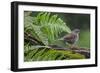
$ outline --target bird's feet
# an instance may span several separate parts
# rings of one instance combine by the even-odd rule
[[[75,45],[71,45],[69,48],[73,50],[79,50],[80,49],[79,46]]]

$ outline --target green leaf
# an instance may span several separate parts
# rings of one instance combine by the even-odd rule
[[[27,51],[30,51],[26,54],[25,59],[25,61],[29,62],[30,61],[46,61],[50,60],[48,61],[53,60],[64,60],[77,59],[84,59],[85,57],[86,56],[76,53],[71,52],[73,51],[68,51],[58,50],[43,48],[34,48],[29,50]],[[31,48],[33,47],[28,47]]]
[[[59,38],[59,34],[62,34],[60,33],[65,32],[69,33],[72,31],[70,29],[61,18],[58,17],[58,15],[51,15],[51,13],[43,12],[39,12],[41,13],[38,13],[36,17],[29,16],[25,16],[25,17],[24,21],[25,19],[24,23],[25,21],[24,25],[25,23],[25,29],[24,27],[25,31],[26,32],[31,33],[33,36],[34,37],[42,42],[46,45],[52,44],[53,42]]]

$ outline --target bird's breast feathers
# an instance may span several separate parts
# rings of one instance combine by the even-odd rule
[[[64,37],[64,40],[68,42],[69,43],[73,44],[77,41],[79,37],[78,38],[78,34],[73,34],[71,33],[67,35]]]

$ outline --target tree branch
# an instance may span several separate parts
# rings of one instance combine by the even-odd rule
[[[90,50],[87,48],[63,48],[59,47],[56,45],[51,45],[53,46],[50,45],[49,47],[56,50],[60,50],[71,51],[74,53],[78,53],[83,55],[87,58],[90,58]]]

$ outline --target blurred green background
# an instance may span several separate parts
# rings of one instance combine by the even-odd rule
[[[58,16],[59,17],[65,22],[68,27],[72,30],[78,28],[76,29],[80,29],[79,40],[77,43],[78,46],[83,47],[90,48],[90,14],[84,14],[70,13],[57,13],[51,12],[50,11],[51,15],[57,14]],[[32,15],[30,16],[35,16],[40,12],[32,12]]]

